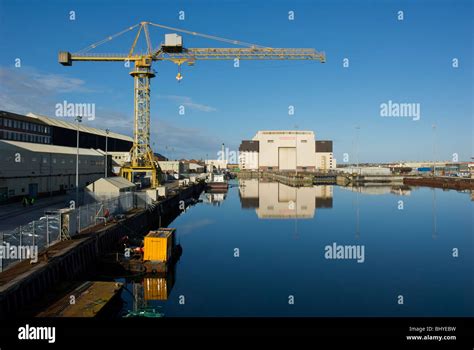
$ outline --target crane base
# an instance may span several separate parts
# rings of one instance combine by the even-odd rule
[[[151,188],[155,188],[159,185],[157,178],[157,169],[152,166],[123,166],[120,172],[121,176],[134,183],[140,183],[142,187],[149,187],[146,179],[150,179],[149,181],[149,185]]]

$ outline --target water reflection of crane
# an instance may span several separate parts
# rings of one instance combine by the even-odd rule
[[[295,191],[295,204],[294,202],[295,210],[295,221],[294,219],[295,224],[295,228],[294,237],[295,240],[299,238],[298,235],[298,226],[297,228],[298,220],[298,189],[296,186]]]
[[[433,210],[433,226],[432,239],[437,239],[438,235],[437,230],[437,223],[436,206],[437,202],[436,195],[436,189],[434,188],[432,189],[433,193],[433,198],[432,202]]]
[[[360,189],[356,187],[356,224],[355,237],[356,239],[360,239],[360,212],[359,197]]]
[[[156,302],[167,301],[175,282],[175,268],[173,267],[169,269],[167,273],[160,274],[148,275],[139,280],[132,280],[132,296],[133,294],[132,308],[125,317],[161,317],[165,315],[161,312],[161,306],[156,304]]]

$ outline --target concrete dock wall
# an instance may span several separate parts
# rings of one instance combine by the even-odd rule
[[[200,183],[182,189],[176,194],[145,210],[129,213],[124,220],[104,226],[98,226],[87,230],[71,240],[59,242],[41,253],[36,264],[32,264],[28,261],[19,262],[0,274],[0,319],[14,318],[17,313],[22,311],[35,301],[39,299],[61,281],[78,280],[94,266],[99,256],[111,252],[116,246],[120,238],[130,234],[132,228],[134,233],[145,234],[152,228],[160,226],[166,226],[176,218],[180,213],[179,205],[180,201],[199,196],[205,186]]]

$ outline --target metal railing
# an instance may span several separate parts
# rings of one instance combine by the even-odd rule
[[[136,202],[136,198],[139,194],[137,193],[129,192],[114,198],[104,199],[78,207],[69,214],[70,221],[69,222],[69,232],[71,236],[80,232],[101,222],[107,221],[109,217],[125,213],[137,207]]]
[[[2,251],[0,257],[0,272],[14,263],[21,260],[25,256],[19,256],[19,252],[23,252],[28,248],[32,248],[35,255],[52,244],[57,242],[61,239],[60,230],[60,219],[59,215],[47,215],[37,220],[33,221],[25,225],[22,225],[11,230],[5,231],[0,233],[0,248]],[[33,259],[36,258],[30,255],[29,258]]]
[[[21,260],[20,258],[14,258],[16,254],[9,254],[14,251],[18,252],[29,247],[35,247],[35,252],[39,253],[51,245],[63,239],[66,239],[78,234],[82,231],[101,223],[105,224],[108,220],[114,216],[125,213],[135,208],[140,208],[147,209],[152,203],[151,199],[144,193],[139,193],[129,192],[114,198],[98,199],[94,202],[72,209],[49,211],[47,215],[39,219],[7,231],[0,232],[0,272],[14,263]]]

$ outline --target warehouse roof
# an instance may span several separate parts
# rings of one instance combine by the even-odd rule
[[[125,188],[133,187],[137,186],[135,184],[120,176],[116,176],[118,177],[114,177],[102,178],[96,181],[105,181],[120,189]]]
[[[10,112],[4,111],[0,111],[0,117],[2,117],[14,120],[29,122],[34,122],[38,124],[47,125],[47,124],[40,120],[31,120],[31,118],[26,116]]]
[[[257,136],[259,134],[271,135],[276,134],[274,135],[285,134],[289,134],[308,135],[314,135],[314,133],[313,131],[305,130],[261,130],[257,132]]]
[[[18,141],[0,140],[0,148],[18,148],[26,150],[32,152],[44,153],[67,154],[76,154],[78,150],[74,147],[68,147],[51,145],[47,144],[31,143]],[[91,149],[87,149],[79,148],[79,155],[103,156],[103,153],[97,150]]]
[[[77,124],[74,122],[70,122],[56,118],[52,118],[32,113],[28,113],[27,116],[33,118],[43,122],[48,125],[51,126],[59,127],[68,129],[77,130]],[[79,131],[102,136],[107,136],[105,130],[90,127],[80,124],[79,127]],[[109,132],[108,137],[133,142],[132,138],[128,136],[112,132]]]

